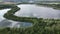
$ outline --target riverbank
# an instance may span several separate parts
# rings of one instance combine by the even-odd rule
[[[9,10],[4,16],[6,18],[10,20],[18,21],[25,22],[32,22],[32,19],[38,19],[36,18],[32,17],[34,18],[30,17],[18,17],[12,14],[16,14],[14,13],[17,12],[19,9],[20,11],[20,8],[16,6],[11,9],[13,10]]]

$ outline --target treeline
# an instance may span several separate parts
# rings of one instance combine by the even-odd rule
[[[10,6],[9,4],[3,5],[4,4],[0,5],[0,9],[2,9],[11,8],[15,6],[16,5],[11,4]]]
[[[57,28],[56,27],[53,27],[54,25],[57,26],[54,24],[52,26],[47,26],[47,24],[48,22],[44,22],[43,19],[39,20],[38,23],[36,23],[34,26],[28,28],[9,28],[8,26],[7,28],[0,29],[0,34],[60,34],[60,29],[58,29],[58,25]],[[51,22],[50,24],[52,24]],[[55,23],[55,22],[54,22]],[[56,23],[57,23],[57,22]]]
[[[54,9],[60,9],[60,4],[36,4],[38,5],[47,6],[48,7],[52,7]]]

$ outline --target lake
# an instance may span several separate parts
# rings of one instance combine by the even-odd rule
[[[0,27],[12,27],[10,28],[17,27],[17,28],[24,27],[31,27],[32,25],[32,23],[26,22],[19,22],[6,19],[3,17],[5,13],[8,13],[6,12],[12,9],[3,9],[1,10],[0,11]]]
[[[21,5],[16,5],[22,9],[18,11],[13,15],[15,15],[19,17],[33,17],[42,18],[47,19],[45,18],[53,19],[51,18],[58,19],[60,18],[60,10],[53,9],[52,7],[46,7],[42,6],[38,5],[40,6],[33,4],[19,4]]]
[[[21,5],[16,5],[22,9],[18,11],[13,15],[20,17],[31,17],[44,18],[44,19],[48,18],[51,19],[49,18],[53,19],[52,18],[56,19],[60,19],[60,10],[54,9],[52,7],[48,7],[40,6],[33,4],[19,4]],[[26,22],[20,22],[9,20],[3,17],[4,14],[8,12],[6,11],[12,10],[10,9],[4,9],[0,10],[0,27],[18,27],[16,28],[23,27],[29,27],[33,25],[32,23]]]

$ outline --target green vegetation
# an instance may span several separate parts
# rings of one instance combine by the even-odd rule
[[[34,17],[18,17],[14,15],[13,14],[19,10],[20,10],[20,8],[16,6],[13,6],[15,7],[11,7],[13,8],[7,12],[4,16],[6,18],[10,20],[18,21],[25,22],[29,22],[33,23],[33,26],[28,28],[11,28],[7,27],[7,28],[0,29],[0,34],[60,34],[60,19],[46,19],[40,18],[38,19]]]
[[[27,28],[8,28],[10,27],[6,28],[0,29],[0,34],[56,34],[60,34],[60,28],[59,30],[60,25],[59,27],[60,23],[59,25],[60,21],[59,20],[55,21],[54,19],[50,19],[49,21],[49,19],[45,19],[45,20],[41,18],[38,20],[34,19],[33,22],[34,20],[34,26]],[[53,20],[53,21],[52,22],[52,20]],[[2,32],[3,32],[4,33],[2,33]]]
[[[48,7],[52,7],[54,9],[59,9],[60,11],[60,4],[38,4],[36,5],[40,5]]]
[[[29,21],[27,22],[32,22],[32,19],[34,18],[34,19],[38,19],[36,18],[33,17],[33,18],[32,17],[18,17],[14,15],[13,14],[19,10],[20,10],[20,8],[16,6],[11,9],[13,10],[9,10],[4,16],[5,18],[16,21],[26,22]]]
[[[11,5],[7,4],[5,5],[1,4],[0,7],[0,9],[12,8],[16,5],[10,4]]]

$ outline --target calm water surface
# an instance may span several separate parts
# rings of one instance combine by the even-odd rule
[[[18,11],[13,15],[15,15],[19,17],[31,17],[44,18],[51,18],[60,19],[60,10],[58,10],[48,7],[40,6],[32,4],[23,4],[19,5],[16,5],[22,9]],[[30,22],[26,23],[28,22],[20,22],[9,20],[6,19],[2,16],[9,10],[11,9],[2,9],[4,10],[0,10],[0,27],[28,27],[32,26],[32,23],[28,23]]]
[[[46,19],[47,18],[51,18],[60,19],[60,10],[58,10],[48,7],[40,6],[32,4],[23,4],[19,5],[16,5],[22,9],[20,10],[13,15],[15,15],[19,17],[22,17],[20,16],[25,17],[33,17],[42,18]]]
[[[25,22],[20,22],[9,20],[6,19],[2,16],[6,13],[7,13],[8,10],[12,10],[10,9],[2,9],[4,10],[0,10],[0,27],[19,27],[17,28],[22,27],[28,27],[32,26],[32,23],[31,23],[27,22],[29,23]]]

